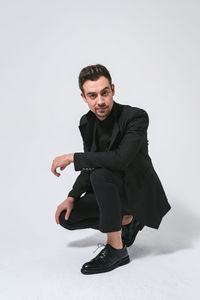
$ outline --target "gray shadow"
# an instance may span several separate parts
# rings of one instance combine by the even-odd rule
[[[162,221],[158,230],[145,226],[141,233],[138,233],[137,239],[132,246],[128,248],[130,259],[138,259],[150,255],[164,255],[173,253],[187,249],[193,248],[196,242],[200,236],[200,218],[192,212],[187,209],[179,203],[174,203],[170,211],[164,217]]]
[[[78,240],[69,242],[66,246],[69,247],[75,247],[80,248],[84,247],[97,246],[98,243],[102,243],[106,244],[105,239],[106,241],[106,235],[98,230],[93,229],[89,229],[91,232],[91,230],[95,230],[97,232],[92,235],[88,237],[83,238]],[[82,230],[89,230],[87,229],[79,229]]]
[[[142,231],[139,232],[133,245],[128,248],[128,252],[131,260],[135,259],[139,259],[146,256],[153,255],[164,255],[172,253],[186,249],[193,248],[195,241],[199,240],[200,232],[200,218],[192,212],[187,209],[179,203],[174,203],[171,209],[164,217],[162,221],[158,230],[156,229],[145,226]],[[96,229],[88,229],[97,231],[92,235],[88,237],[75,241],[71,242],[66,245],[69,247],[82,247],[97,246],[97,243],[106,243],[106,234],[103,233]],[[170,201],[173,203],[174,201]]]

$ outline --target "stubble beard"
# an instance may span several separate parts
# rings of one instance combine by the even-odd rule
[[[100,117],[100,119],[104,119],[107,118],[110,113],[110,111],[107,112],[102,114],[99,114],[97,110],[96,115],[98,117]]]

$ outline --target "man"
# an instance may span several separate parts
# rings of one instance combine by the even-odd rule
[[[79,128],[83,141],[84,152],[65,154],[54,159],[52,165],[51,170],[56,176],[60,176],[56,169],[64,170],[70,163],[74,163],[74,171],[81,171],[67,197],[57,208],[55,216],[56,222],[65,228],[72,230],[87,228],[93,228],[107,234],[107,243],[98,255],[82,266],[81,270],[82,274],[92,274],[110,271],[119,266],[126,264],[130,261],[127,249],[134,241],[137,234],[145,225],[157,229],[163,217],[171,208],[159,178],[154,169],[148,150],[147,130],[149,123],[149,118],[147,113],[144,109],[120,104],[114,101],[115,88],[108,70],[102,64],[88,66],[82,69],[79,75],[79,84],[82,98],[88,105],[90,110],[80,118]]]

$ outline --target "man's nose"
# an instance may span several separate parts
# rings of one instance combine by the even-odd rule
[[[102,103],[103,105],[105,101],[104,100],[102,96],[100,95],[99,94],[97,100],[98,104],[102,105]]]

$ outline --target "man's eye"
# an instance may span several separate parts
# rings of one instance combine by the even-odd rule
[[[107,91],[104,91],[103,93],[104,95],[107,94]]]

